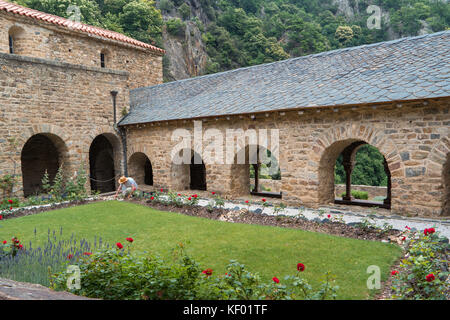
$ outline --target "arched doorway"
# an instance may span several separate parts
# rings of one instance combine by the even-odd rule
[[[205,191],[207,190],[206,179],[206,168],[204,163],[202,159],[196,160],[195,155],[191,158],[190,169],[190,189],[193,190],[201,190]]]
[[[375,206],[390,209],[391,203],[391,178],[389,168],[385,157],[380,153],[378,149],[368,144],[364,141],[356,139],[349,139],[341,141],[335,142],[325,150],[320,162],[319,173],[319,201],[322,203],[332,203],[367,206]]]
[[[112,141],[115,137],[105,134],[101,134],[94,139],[89,150],[90,174],[91,191],[99,191],[102,193],[115,191],[116,176],[115,161],[115,153],[113,143],[115,141]]]
[[[139,185],[146,185],[153,186],[153,174],[152,167],[151,163],[149,159],[145,154],[140,152],[135,152],[130,158],[128,164],[129,176],[133,178]]]
[[[24,145],[21,154],[21,165],[23,184],[23,192],[25,197],[38,194],[42,192],[42,179],[46,171],[48,172],[49,180],[51,183],[55,177],[60,166],[64,166],[64,160],[67,155],[67,148],[62,139],[55,135],[46,133],[42,133],[31,136]]]
[[[233,176],[232,187],[233,193],[240,196],[251,194],[269,197],[281,198],[281,173],[278,161],[274,156],[270,150],[264,147],[256,145],[247,145],[246,147],[241,149],[236,155],[232,167]]]
[[[446,162],[443,167],[443,184],[444,188],[443,199],[443,208],[442,215],[445,216],[450,216],[450,153],[448,153]]]
[[[172,185],[175,190],[207,190],[206,173],[206,167],[200,155],[191,149],[183,149],[176,153],[176,154],[172,160],[171,174],[172,178]]]

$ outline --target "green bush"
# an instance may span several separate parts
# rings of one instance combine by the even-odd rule
[[[178,18],[173,18],[175,19],[169,19],[166,23],[166,25],[168,33],[174,36],[184,37],[185,33],[186,26],[185,23]]]
[[[450,248],[448,243],[435,232],[434,228],[424,229],[423,235],[416,232],[410,232],[407,238],[407,253],[401,262],[399,271],[394,270],[392,274],[394,278],[392,287],[393,291],[393,298],[400,300],[448,300],[450,296],[448,281],[449,274],[448,269],[448,260],[447,253]]]
[[[116,248],[101,250],[89,256],[83,256],[79,258],[78,263],[81,273],[81,289],[67,289],[67,279],[71,275],[64,271],[52,275],[53,288],[57,290],[68,290],[76,294],[94,298],[121,300],[136,300],[141,299],[150,300],[175,299],[192,300],[273,299],[335,299],[338,288],[328,272],[319,289],[315,291],[299,274],[305,269],[297,265],[297,275],[285,277],[283,282],[275,277],[267,283],[261,281],[259,275],[249,272],[244,265],[232,260],[227,267],[225,275],[213,275],[213,270],[209,269],[202,270],[198,263],[191,258],[185,253],[183,244],[179,245],[174,252],[174,260],[171,264],[156,255],[133,254],[130,249],[132,238],[126,249],[118,242]]]
[[[354,197],[355,199],[368,200],[368,192],[364,191],[361,191],[353,190],[351,191],[352,197]],[[345,197],[346,193],[345,192],[341,194],[341,197]]]

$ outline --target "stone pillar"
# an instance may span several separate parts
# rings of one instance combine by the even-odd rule
[[[388,164],[385,158],[384,161],[384,169],[387,176],[387,196],[384,200],[384,205],[391,206],[391,176],[388,165]]]
[[[343,164],[346,175],[346,193],[344,197],[343,196],[343,200],[351,201],[351,177],[353,166],[351,159],[345,159],[350,157],[348,156],[347,158],[345,154]]]

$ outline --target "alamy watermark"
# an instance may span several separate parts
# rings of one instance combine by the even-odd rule
[[[366,272],[371,275],[368,278],[366,283],[369,290],[380,289],[381,287],[381,271],[379,266],[375,265],[372,265],[368,267]]]
[[[223,164],[227,165],[238,164],[265,164],[270,174],[277,174],[279,167],[277,159],[279,159],[279,129],[249,129],[245,130],[241,129],[231,129],[221,130],[214,128],[203,130],[202,121],[194,121],[194,127],[193,134],[190,130],[180,128],[173,131],[171,138],[172,142],[178,142],[172,149],[171,153],[172,163],[176,165],[189,164]]]
[[[367,25],[368,29],[373,30],[371,29],[376,29],[380,30],[381,28],[382,11],[380,7],[375,5],[371,5],[367,8],[366,12],[372,15],[368,18],[367,23]]]

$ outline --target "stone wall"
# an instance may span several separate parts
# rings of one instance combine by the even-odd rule
[[[82,66],[39,59],[0,53],[0,93],[1,97],[0,122],[0,175],[12,173],[15,165],[17,173],[37,171],[37,166],[21,168],[21,156],[37,156],[39,152],[23,153],[23,148],[29,139],[38,134],[47,137],[56,147],[58,154],[53,155],[54,159],[58,158],[66,174],[71,174],[83,164],[85,169],[89,172],[89,149],[94,138],[101,134],[105,134],[115,148],[115,163],[117,174],[122,173],[122,149],[120,140],[113,128],[113,108],[110,90],[118,90],[117,109],[119,110],[129,104],[129,98],[127,86],[128,72]],[[11,138],[15,139],[17,144],[15,149],[7,141]]]
[[[386,158],[392,178],[392,211],[401,214],[416,214],[424,216],[450,214],[443,211],[443,204],[445,200],[443,171],[446,160],[450,151],[450,128],[449,98],[435,100],[412,102],[402,102],[401,106],[392,103],[374,106],[364,106],[306,110],[302,113],[294,111],[260,114],[256,114],[254,120],[249,116],[224,117],[205,119],[202,123],[203,129],[218,129],[211,137],[226,137],[226,129],[279,129],[280,146],[279,151],[279,161],[281,169],[283,200],[289,203],[314,207],[334,201],[334,166],[337,156],[351,143],[362,140],[376,147]],[[180,120],[151,124],[127,126],[128,146],[128,157],[137,152],[145,153],[152,163],[155,187],[175,188],[180,186],[181,177],[171,164],[172,151],[186,146],[180,146],[180,140],[171,141],[172,134],[175,129],[186,128],[193,137],[193,121]],[[205,161],[208,190],[217,192],[229,197],[249,193],[248,165],[228,164],[216,164]],[[194,148],[194,142],[190,147]]]
[[[275,192],[277,193],[281,191],[281,180],[261,179],[259,179],[259,184],[260,188],[265,187],[263,188],[268,188],[271,190],[268,192]],[[251,178],[250,180],[250,184],[254,186],[254,178]],[[261,191],[266,191],[263,189],[261,189]]]
[[[387,187],[376,186],[358,185],[351,185],[351,190],[363,191],[368,192],[369,198],[369,200],[374,198],[375,197],[381,197],[379,196],[386,197],[387,195]],[[344,184],[336,184],[335,187],[335,196],[337,197],[341,197],[342,193],[346,193],[346,185]]]
[[[104,52],[106,59],[106,68],[117,70],[124,70],[129,72],[130,76],[127,80],[130,89],[162,83],[162,55],[147,49],[117,41],[110,40],[54,25],[25,17],[10,14],[0,11],[0,52],[9,53],[8,33],[13,33],[15,53],[21,55],[93,67],[100,67],[100,54]]]

